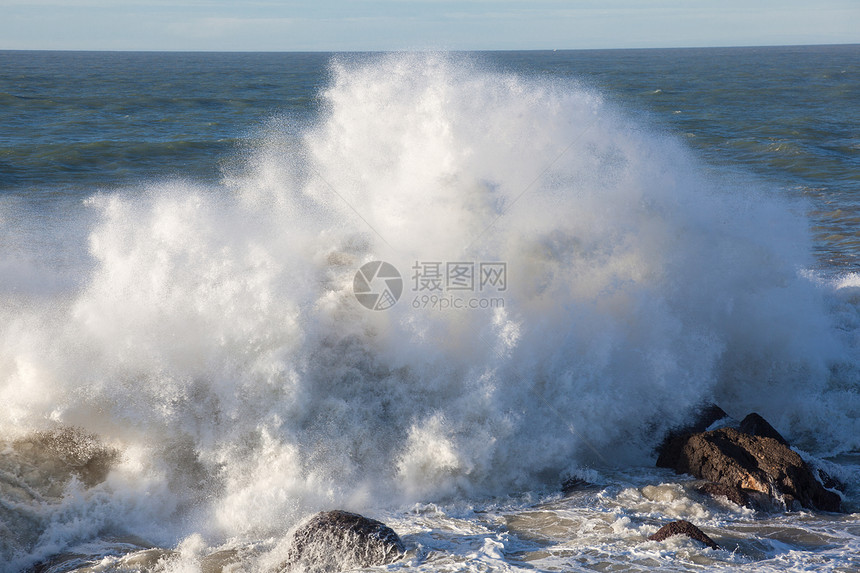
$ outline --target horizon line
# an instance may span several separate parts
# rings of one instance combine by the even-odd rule
[[[783,48],[820,47],[838,47],[860,46],[860,42],[834,43],[822,43],[792,44],[770,44],[686,46],[615,47],[569,48],[505,48],[491,49],[487,48],[475,49],[368,49],[342,50],[232,50],[186,49],[169,50],[165,49],[104,49],[82,48],[0,48],[0,52],[48,52],[105,53],[164,53],[261,54],[299,53],[310,54],[406,53],[425,52],[431,53],[448,52],[454,53],[473,52],[561,52],[584,51],[617,51],[662,50],[717,49]]]

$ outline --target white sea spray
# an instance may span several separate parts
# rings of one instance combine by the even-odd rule
[[[529,79],[487,70],[458,55],[400,54],[333,62],[319,117],[309,126],[273,119],[266,141],[217,187],[173,180],[122,193],[97,194],[89,199],[88,259],[79,263],[82,279],[40,290],[38,281],[5,279],[0,319],[0,429],[10,438],[63,425],[84,428],[123,453],[107,481],[92,489],[70,488],[65,496],[37,510],[46,530],[34,554],[45,554],[108,527],[122,528],[160,545],[185,548],[184,563],[199,553],[199,544],[244,543],[281,536],[311,511],[336,507],[364,511],[556,488],[562,475],[581,466],[614,467],[650,464],[655,441],[701,401],[714,400],[737,417],[756,410],[806,448],[830,452],[860,447],[853,352],[832,311],[831,287],[810,277],[810,239],[800,207],[708,174],[680,141],[633,122],[583,85]],[[415,264],[431,262],[505,263],[504,306],[493,310],[441,311],[416,308]],[[405,279],[399,302],[383,312],[363,309],[352,292],[360,265],[376,259],[392,263]],[[0,269],[18,277],[27,264],[27,244],[16,244],[16,259]],[[501,557],[495,536],[475,550],[481,560]]]

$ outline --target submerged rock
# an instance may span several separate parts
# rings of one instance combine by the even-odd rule
[[[207,556],[202,559],[200,565],[200,573],[225,573],[236,570],[240,561],[241,557],[239,550],[235,549],[227,549],[218,551]]]
[[[796,452],[774,438],[746,434],[732,428],[723,428],[686,436],[676,437],[668,442],[658,458],[657,465],[730,487],[762,493],[774,498],[781,499],[789,510],[797,501],[802,507],[827,511],[840,511],[841,501],[839,495],[824,488],[816,479],[811,469]]]
[[[120,571],[153,571],[158,564],[179,555],[176,551],[149,546],[145,541],[131,537],[112,540],[103,540],[91,543],[85,543],[71,550],[55,555],[28,568],[25,573],[58,573]]]
[[[675,521],[663,526],[655,533],[648,537],[649,540],[656,541],[662,541],[670,537],[677,535],[685,535],[693,539],[701,542],[712,549],[717,550],[721,548],[708,536],[704,533],[696,526],[685,520]]]
[[[563,481],[561,488],[564,495],[568,496],[578,491],[596,487],[595,485],[579,477],[570,477]]]
[[[93,487],[105,480],[112,466],[119,458],[119,452],[101,442],[99,438],[75,427],[62,427],[47,431],[36,432],[10,440],[0,439],[0,538],[0,571],[4,564],[15,564],[37,547],[45,531],[52,525],[50,510],[61,506],[68,487],[73,484],[77,490]]]
[[[337,510],[319,513],[297,529],[294,533],[287,560],[281,567],[281,571],[287,572],[295,568],[300,568],[304,571],[339,571],[347,569],[388,564],[398,559],[405,551],[404,545],[398,535],[390,528],[381,522],[350,512]]]
[[[56,485],[63,486],[75,474],[85,486],[92,487],[105,480],[112,466],[119,457],[119,452],[103,444],[98,437],[75,427],[64,427],[54,430],[38,432],[16,440],[12,444],[12,451],[18,456],[21,472],[25,478],[45,479]]]

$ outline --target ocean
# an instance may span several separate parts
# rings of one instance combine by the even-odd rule
[[[317,510],[346,509],[383,521],[400,534],[408,552],[380,570],[403,571],[860,571],[860,45],[794,47],[449,53],[192,53],[0,52],[0,571],[275,572],[286,559],[289,532]],[[716,403],[737,420],[758,411],[809,461],[845,483],[844,515],[809,511],[762,513],[696,494],[690,477],[655,467],[655,447],[704,403]],[[676,518],[694,522],[721,546],[715,551],[684,537],[648,542],[648,536]],[[565,496],[560,483],[571,476],[592,484]]]

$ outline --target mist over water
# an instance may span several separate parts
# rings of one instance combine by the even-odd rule
[[[129,532],[170,547],[196,532],[210,545],[281,535],[309,512],[338,506],[358,511],[555,489],[563,475],[580,469],[652,465],[652,447],[698,403],[713,400],[736,417],[757,410],[804,449],[823,455],[860,448],[852,282],[833,283],[812,273],[811,242],[804,207],[745,181],[714,175],[677,139],[628,118],[586,85],[503,74],[458,55],[400,54],[335,60],[314,121],[280,116],[264,127],[267,136],[216,184],[171,179],[125,191],[94,193],[81,213],[54,214],[44,228],[7,201],[0,217],[31,233],[3,232],[4,250],[16,254],[0,266],[0,431],[9,439],[62,426],[80,427],[120,453],[107,481],[88,489],[75,481],[66,494],[33,510],[47,525],[33,554],[41,556],[105,530]],[[503,308],[464,311],[415,309],[411,270],[416,261],[505,261],[508,281]],[[352,291],[356,270],[373,259],[397,266],[406,282],[401,301],[386,311],[369,311],[357,303]]]

